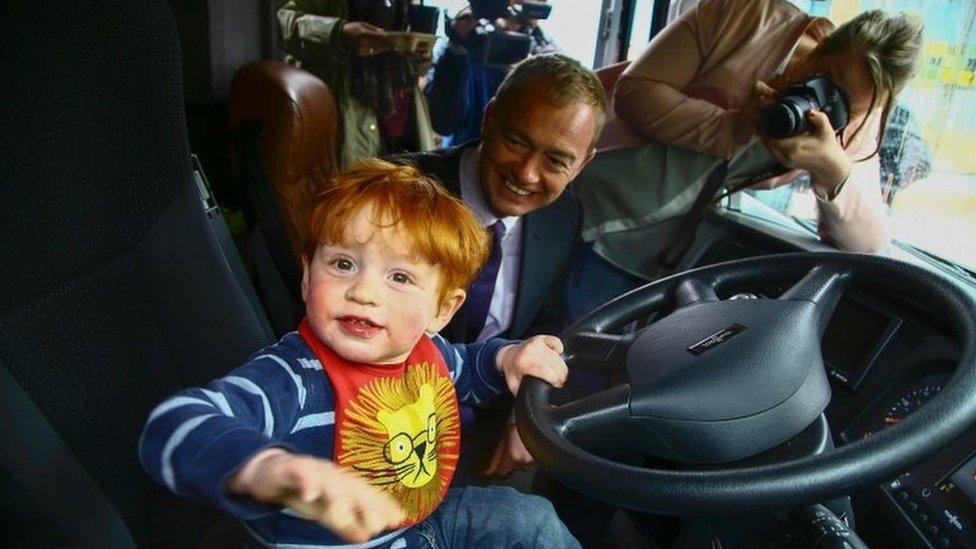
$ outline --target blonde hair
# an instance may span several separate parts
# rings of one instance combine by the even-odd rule
[[[898,95],[916,73],[922,47],[923,22],[918,17],[908,14],[888,14],[880,10],[871,10],[862,13],[840,26],[827,36],[809,55],[816,56],[844,53],[853,54],[862,58],[873,81],[875,90],[871,106],[872,111],[877,107],[879,93],[883,90],[888,92],[882,111],[882,125],[878,137],[878,148]]]
[[[564,55],[555,53],[531,56],[516,64],[497,89],[494,98],[494,110],[503,116],[526,88],[538,78],[543,77],[548,79],[549,84],[545,97],[555,106],[561,107],[577,103],[593,106],[595,117],[595,130],[591,146],[599,136],[606,119],[606,100],[603,87],[594,72],[582,66],[580,62]]]
[[[372,207],[372,222],[377,228],[393,227],[409,242],[414,253],[440,268],[442,277],[439,291],[441,300],[450,289],[466,289],[489,256],[489,240],[486,230],[464,204],[414,166],[394,164],[383,160],[371,159],[356,164],[334,176],[314,198],[309,224],[309,237],[305,249],[305,260],[310,262],[319,246],[324,243],[343,245],[347,243],[346,229],[353,214]]]

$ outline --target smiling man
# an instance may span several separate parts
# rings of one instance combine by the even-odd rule
[[[557,53],[531,57],[514,66],[483,113],[482,138],[447,150],[401,156],[396,161],[415,163],[422,171],[436,179],[470,206],[493,237],[493,247],[489,262],[469,289],[467,302],[441,334],[457,342],[481,341],[494,336],[521,338],[538,334],[558,334],[568,317],[565,296],[565,285],[570,263],[580,235],[582,210],[575,196],[563,191],[595,154],[594,144],[606,118],[604,90],[594,74],[575,60]],[[497,449],[487,472],[505,474],[532,461],[511,425]]]

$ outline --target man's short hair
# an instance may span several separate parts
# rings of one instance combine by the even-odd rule
[[[551,83],[546,93],[549,101],[555,106],[561,107],[577,103],[587,104],[594,108],[595,118],[595,126],[594,143],[598,137],[606,120],[606,100],[603,87],[593,71],[584,67],[578,60],[556,53],[531,56],[515,65],[498,88],[494,97],[494,111],[502,114],[530,84],[540,77],[547,77]]]
[[[371,159],[356,164],[334,176],[314,198],[309,223],[310,230],[304,258],[310,264],[319,246],[326,243],[342,245],[347,243],[346,229],[353,214],[366,209],[372,209],[372,222],[378,228],[393,227],[405,238],[414,254],[439,267],[442,275],[440,291],[442,299],[450,289],[466,289],[489,256],[489,240],[486,230],[462,202],[412,165],[400,165],[377,159]]]

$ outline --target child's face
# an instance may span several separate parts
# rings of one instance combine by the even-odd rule
[[[413,255],[408,241],[399,235],[396,227],[376,227],[372,222],[372,209],[366,208],[352,216],[346,231],[346,245],[324,243],[317,250],[310,263],[305,265],[302,286],[309,324],[320,340],[341,356],[350,361],[377,364],[393,364],[403,362],[425,331],[435,332],[444,327],[463,302],[465,294],[461,289],[450,289],[442,299],[439,294],[441,275],[439,267]]]

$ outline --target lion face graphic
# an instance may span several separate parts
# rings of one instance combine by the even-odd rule
[[[416,488],[427,484],[433,477],[437,467],[436,452],[436,426],[437,418],[434,405],[434,392],[431,385],[425,384],[420,387],[420,396],[416,401],[392,412],[381,410],[377,413],[377,419],[386,428],[389,438],[384,448],[384,457],[388,463],[396,469],[399,482],[411,488]]]
[[[407,367],[403,378],[378,378],[361,388],[357,397],[349,402],[346,414],[346,424],[341,435],[343,451],[338,458],[339,463],[356,471],[371,484],[382,488],[400,502],[411,519],[426,517],[437,505],[453,474],[458,455],[459,427],[453,386],[448,378],[437,374],[437,368],[427,362]]]

